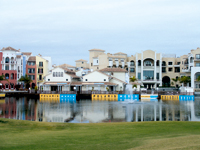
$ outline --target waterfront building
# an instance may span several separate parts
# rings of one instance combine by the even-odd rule
[[[27,62],[27,67],[25,68],[27,68],[26,72],[28,77],[32,80],[32,84],[31,82],[30,87],[34,89],[37,84],[37,71],[36,60],[36,56],[30,56]]]
[[[76,71],[76,67],[68,64],[63,64],[58,66],[56,66],[64,69],[68,69],[72,71]]]
[[[64,69],[59,67],[57,67],[53,69],[52,68],[51,72],[44,77],[44,81],[41,85],[43,91],[59,91],[57,92],[66,91],[72,91],[77,90],[73,87],[76,87],[76,83],[80,81],[80,77],[76,76],[74,72],[68,69]]]
[[[26,62],[30,56],[32,54],[28,52],[20,52],[20,48],[19,50],[17,50],[11,47],[5,47],[7,48],[2,48],[0,54],[0,74],[5,76],[5,79],[8,79],[1,82],[1,88],[6,89],[15,89],[15,85],[17,84],[17,80],[23,76],[25,75],[26,71]]]
[[[88,65],[87,60],[80,59],[75,61],[76,63],[77,70],[80,70],[80,68],[89,69],[89,63]]]
[[[130,77],[134,76],[138,79],[138,83],[145,87],[149,89],[164,86],[164,87],[175,86],[177,87],[182,85],[178,82],[174,83],[173,78],[175,79],[182,76],[186,76],[191,77],[191,83],[187,84],[199,91],[200,87],[200,82],[195,81],[199,75],[200,65],[200,49],[198,48],[195,50],[191,50],[190,54],[184,55],[180,57],[176,57],[176,54],[167,54],[157,53],[156,51],[150,50],[141,51],[141,53],[137,53],[134,55],[128,56],[127,54],[120,52],[112,54],[108,53],[106,55],[105,50],[97,49],[93,49],[89,50],[89,68],[91,71],[100,70],[104,68],[122,68],[127,70]],[[76,66],[80,68],[80,63],[76,62]]]

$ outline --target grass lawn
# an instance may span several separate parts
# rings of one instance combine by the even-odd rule
[[[129,149],[196,149],[200,150],[200,122],[150,122],[128,123],[112,123],[80,124],[58,123],[52,123],[34,122],[28,121],[12,120],[0,118],[0,150],[9,149],[16,150],[27,149],[25,150],[36,149],[36,150],[43,149],[49,149],[47,150],[56,149],[89,149],[96,150],[112,149],[116,150]]]

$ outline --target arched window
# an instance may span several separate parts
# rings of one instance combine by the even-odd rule
[[[9,57],[6,57],[5,62],[5,63],[9,63]]]
[[[147,60],[146,62],[145,60],[145,66],[152,66],[152,63],[151,62]]]
[[[131,61],[130,62],[130,66],[134,66],[135,65],[133,60]]]
[[[14,79],[14,73],[11,74],[11,79]]]
[[[166,66],[166,62],[164,61],[162,61],[162,66]]]
[[[9,74],[7,72],[5,75],[5,79],[9,79]]]

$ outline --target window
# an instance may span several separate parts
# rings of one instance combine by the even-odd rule
[[[200,63],[196,63],[196,67],[200,67]]]
[[[47,80],[50,81],[50,79]]]
[[[88,81],[86,78],[85,81]]]
[[[135,69],[134,68],[130,68],[130,72],[135,72]]]
[[[106,79],[103,80],[106,81]]]
[[[39,67],[38,72],[39,73],[43,73],[43,67],[41,70]]]
[[[98,64],[98,59],[97,62]]]
[[[14,74],[12,72],[11,76],[11,79],[14,79]]]
[[[39,62],[39,67],[43,67],[43,62]]]
[[[63,72],[61,72],[61,77],[63,77]]]
[[[68,79],[65,80],[68,81]]]
[[[143,72],[143,80],[150,80],[154,79],[154,71],[146,70],[144,71]]]
[[[93,63],[91,63],[91,66],[93,66]]]
[[[84,63],[83,61],[82,64]]]
[[[9,57],[6,57],[5,62],[5,63],[9,63]]]
[[[30,75],[28,76],[31,80],[35,80],[35,75]]]
[[[9,66],[7,64],[5,67],[5,70],[9,70]]]
[[[138,79],[141,80],[141,73],[138,73]]]
[[[112,61],[112,58],[109,58],[109,61]]]
[[[138,66],[141,66],[141,60],[138,60]]]
[[[130,64],[130,66],[134,66],[134,61],[131,61]]]
[[[156,79],[159,80],[159,73],[156,74]]]
[[[6,83],[6,89],[10,88],[9,87],[8,83],[7,85]]]
[[[162,69],[163,74],[164,73],[166,72],[166,68],[164,66]]]
[[[39,75],[39,80],[42,80],[42,75]]]
[[[175,67],[175,72],[180,72],[180,67]]]
[[[168,62],[168,65],[173,65],[173,62]]]
[[[180,65],[181,62],[177,62],[177,65]]]
[[[200,59],[200,54],[196,54],[196,59]]]
[[[7,72],[5,75],[5,79],[9,79],[9,74]]]
[[[173,69],[172,68],[168,68],[168,70],[170,73]]]
[[[35,68],[28,68],[28,73],[35,73]]]
[[[57,76],[56,75],[55,71],[54,73],[53,71],[53,77]]]
[[[145,66],[152,66],[151,62],[149,61],[145,61]]]

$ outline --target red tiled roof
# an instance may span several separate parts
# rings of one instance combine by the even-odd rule
[[[124,69],[120,68],[105,68],[98,71],[102,72],[128,72]]]
[[[1,50],[1,51],[8,50],[16,51],[19,52],[20,50],[21,49],[17,50],[15,49],[9,46],[9,47],[4,48],[4,46]]]
[[[32,57],[29,57],[28,61],[36,61],[36,57],[34,56],[30,56]]]
[[[76,62],[87,62],[87,60],[79,59],[79,60],[74,61]]]
[[[31,55],[33,53],[31,52],[22,52],[23,55]]]

